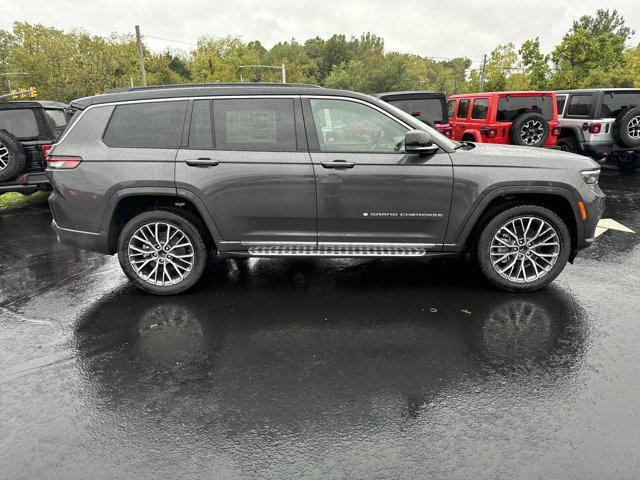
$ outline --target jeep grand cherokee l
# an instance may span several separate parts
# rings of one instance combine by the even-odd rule
[[[565,151],[588,155],[595,159],[610,159],[621,171],[629,173],[640,168],[640,89],[601,89],[565,90],[556,92],[561,134],[557,144]]]
[[[108,254],[117,253],[124,272],[139,288],[162,295],[184,291],[199,280],[211,251],[220,255],[266,257],[387,257],[420,258],[473,255],[491,283],[508,290],[534,290],[551,282],[579,250],[591,244],[605,198],[598,186],[599,167],[592,159],[559,151],[454,142],[408,114],[376,98],[352,92],[286,84],[255,86],[193,86],[178,88],[147,89],[83,98],[72,103],[82,111],[49,154],[47,173],[54,188],[49,200],[54,218],[52,225],[61,242]]]

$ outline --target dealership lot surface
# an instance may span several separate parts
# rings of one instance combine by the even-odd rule
[[[379,478],[636,478],[640,466],[639,351],[640,325],[640,235],[619,230],[607,230],[548,289],[530,294],[509,294],[492,289],[464,261],[426,262],[411,260],[230,260],[214,262],[202,282],[186,294],[169,298],[143,294],[128,283],[115,258],[79,251],[57,244],[46,204],[0,211],[0,477],[5,478]],[[600,181],[609,201],[604,217],[640,232],[640,175],[624,176],[606,169]]]

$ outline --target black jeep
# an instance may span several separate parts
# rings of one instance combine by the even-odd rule
[[[49,188],[49,183],[44,172],[46,165],[46,156],[51,146],[63,132],[73,112],[67,104],[50,101],[14,101],[0,103],[0,193],[14,191],[29,193],[44,188]]]

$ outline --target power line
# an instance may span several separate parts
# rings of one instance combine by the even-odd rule
[[[166,38],[149,35],[144,35],[143,38],[147,38],[165,41],[193,46],[197,46],[197,44],[189,42],[179,40],[175,40]]]

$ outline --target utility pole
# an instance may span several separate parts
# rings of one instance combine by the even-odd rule
[[[145,70],[141,39],[140,29],[138,25],[135,25],[137,48],[139,63],[142,85],[147,87],[146,78],[146,74]]]
[[[286,83],[286,68],[284,63],[282,64],[281,65],[282,83]]]
[[[481,68],[480,84],[479,89],[481,93],[484,91],[485,71],[486,67],[487,55],[485,54],[483,58],[482,69]]]

